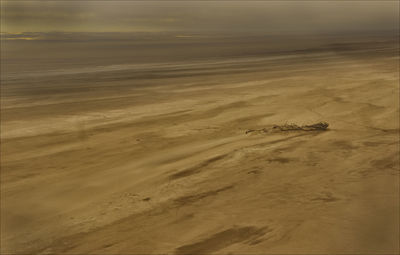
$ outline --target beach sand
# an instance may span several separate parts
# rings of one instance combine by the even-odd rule
[[[67,68],[60,71],[15,73],[2,82],[1,167],[1,253],[105,254],[397,254],[399,250],[399,70],[398,45],[392,42],[369,43],[311,51],[279,53],[273,56],[253,55],[219,59],[135,64],[119,64],[93,68]],[[252,132],[245,134],[248,129],[269,129],[274,125],[290,124],[307,125],[324,121],[330,124],[327,131]]]

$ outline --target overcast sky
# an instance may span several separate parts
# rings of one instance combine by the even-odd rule
[[[259,33],[263,34],[280,33],[322,33],[360,31],[382,31],[399,30],[399,1],[393,1],[250,1],[107,1],[6,1],[2,1],[1,30],[8,33],[61,31],[68,32],[156,32],[172,31],[191,33]]]

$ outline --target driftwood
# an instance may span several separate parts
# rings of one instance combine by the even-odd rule
[[[309,125],[304,125],[300,126],[295,124],[273,125],[271,129],[266,128],[260,129],[252,129],[246,130],[246,134],[253,132],[260,132],[265,133],[277,131],[326,131],[329,125],[327,122],[320,122],[315,124]]]

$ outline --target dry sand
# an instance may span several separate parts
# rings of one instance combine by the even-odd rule
[[[252,56],[214,61],[201,60],[182,64],[148,64],[129,66],[120,65],[94,70],[69,69],[62,71],[26,73],[16,77],[10,76],[2,85],[1,232],[1,253],[111,254],[337,254],[399,254],[399,66],[398,49],[391,43],[366,47],[356,45],[354,49],[288,53],[277,58]],[[268,128],[275,124],[295,123],[299,125],[313,124],[321,121],[329,122],[329,130],[322,132],[304,132],[244,133],[248,129]]]

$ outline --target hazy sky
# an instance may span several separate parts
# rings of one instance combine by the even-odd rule
[[[334,32],[399,30],[399,1],[393,1],[250,1],[128,1],[43,1],[2,1],[1,31],[10,33],[25,32],[39,32],[58,31],[71,32],[75,31],[84,32],[146,32],[173,31],[191,33],[260,33],[264,34],[273,33],[329,33]]]

